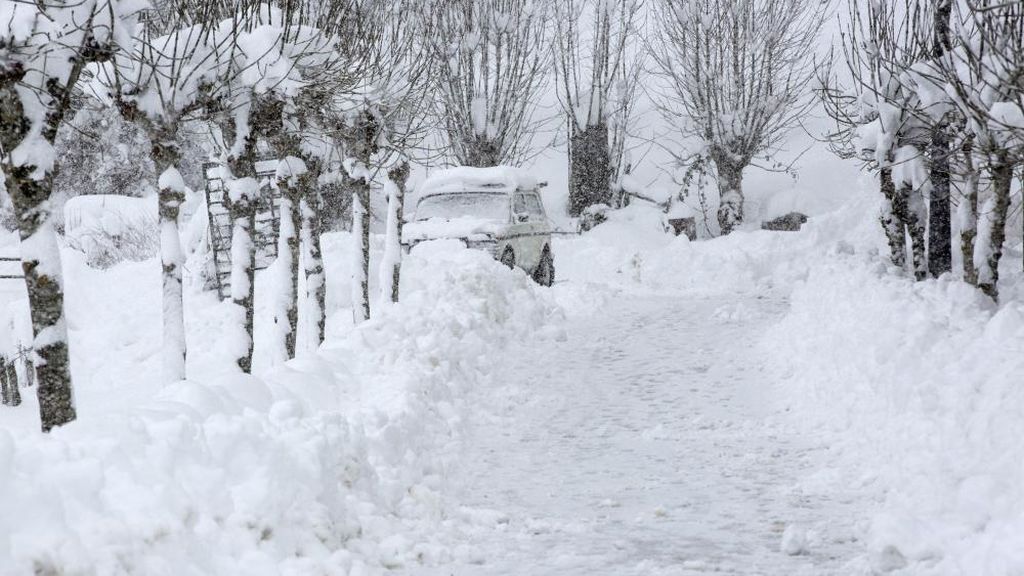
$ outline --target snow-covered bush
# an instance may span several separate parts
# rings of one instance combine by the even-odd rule
[[[109,195],[105,196],[90,195],[72,198],[65,205],[64,241],[68,247],[82,253],[91,267],[106,268],[125,261],[144,261],[156,255],[159,249],[160,241],[153,197],[143,199]]]

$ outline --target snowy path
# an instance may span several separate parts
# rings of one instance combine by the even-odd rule
[[[455,552],[456,562],[435,568],[411,567],[409,573],[457,575],[559,575],[816,574],[851,573],[842,566],[861,549],[851,536],[856,500],[805,493],[794,485],[813,470],[821,454],[811,441],[793,434],[775,414],[755,347],[765,328],[784,310],[780,301],[634,297],[623,303],[611,303],[592,317],[568,322],[566,341],[512,350],[495,381],[470,400],[497,414],[479,414],[473,423],[463,471],[462,511],[440,538]],[[792,524],[810,537],[809,553],[791,557],[778,551],[785,527]]]

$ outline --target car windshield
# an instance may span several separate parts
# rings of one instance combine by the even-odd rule
[[[469,216],[483,219],[505,221],[509,216],[509,202],[507,194],[487,193],[460,193],[456,194],[444,194],[432,196],[423,199],[417,206],[416,220],[426,220],[434,218],[450,219]]]

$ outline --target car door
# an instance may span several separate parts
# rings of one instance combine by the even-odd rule
[[[512,222],[510,226],[509,245],[513,248],[518,266],[530,271],[535,265],[534,249],[531,243],[533,232],[526,197],[524,193],[518,191],[513,193],[512,202]]]
[[[539,264],[544,249],[550,241],[550,224],[546,216],[541,199],[536,192],[530,192],[525,194],[526,207],[528,212],[531,226],[529,240],[531,248],[531,262],[534,267]]]

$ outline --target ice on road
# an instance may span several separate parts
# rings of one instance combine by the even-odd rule
[[[473,392],[469,403],[480,408],[472,421],[458,478],[461,507],[439,536],[453,553],[454,561],[434,567],[410,566],[407,573],[458,575],[562,575],[815,574],[851,573],[847,563],[861,548],[853,537],[856,497],[808,491],[806,478],[816,470],[824,449],[812,439],[799,436],[772,397],[772,383],[757,346],[766,328],[786,309],[784,301],[768,299],[693,299],[631,296],[609,304],[595,314],[569,321],[564,342],[522,343],[507,351],[493,380]]]

